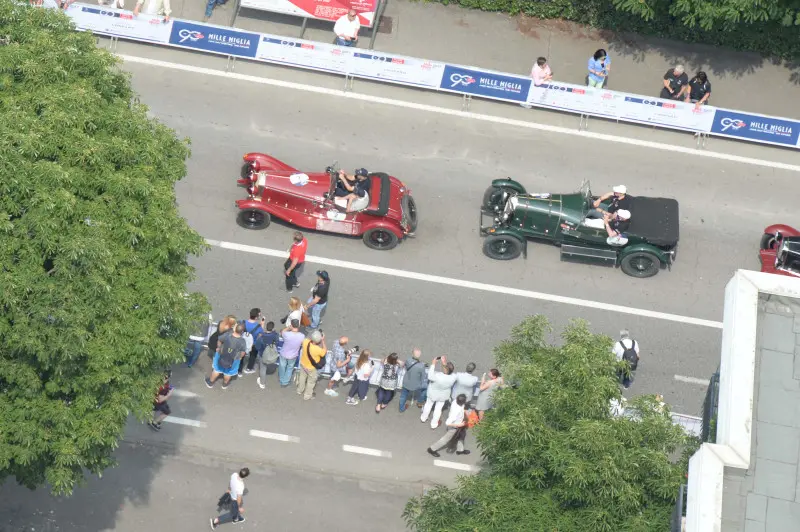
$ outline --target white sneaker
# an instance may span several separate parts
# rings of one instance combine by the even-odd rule
[[[326,389],[324,393],[329,396],[334,397],[338,397],[339,395],[339,393],[332,389]]]
[[[256,370],[254,369],[245,369],[243,373],[246,374],[252,374],[256,372]]]
[[[261,382],[260,375],[257,379],[257,383],[258,385],[261,389],[265,389],[265,384]]]

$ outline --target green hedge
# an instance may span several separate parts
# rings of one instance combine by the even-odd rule
[[[557,18],[619,32],[628,32],[731,48],[739,50],[755,52],[768,57],[776,57],[789,60],[800,59],[800,26],[783,26],[776,22],[753,24],[740,24],[733,28],[707,31],[700,28],[689,28],[665,11],[656,14],[655,18],[648,22],[635,15],[616,10],[610,0],[433,0],[445,4],[453,3],[468,8],[507,13],[513,15],[522,13],[528,16],[545,19]]]

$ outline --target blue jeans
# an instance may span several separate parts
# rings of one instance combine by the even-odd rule
[[[286,386],[290,383],[293,373],[297,358],[293,359],[287,359],[281,356],[279,358],[278,373],[279,381],[282,386]]]
[[[406,405],[409,395],[413,401],[415,396],[418,403],[424,403],[427,398],[427,389],[425,388],[412,391],[402,388],[400,393],[399,406],[400,412],[404,412],[406,409]]]
[[[218,5],[222,5],[228,1],[226,0],[207,0],[207,2],[205,14],[206,17],[211,17],[213,12],[214,7]]]
[[[187,363],[187,367],[192,367],[196,362],[203,348],[203,341],[189,340],[185,348],[184,352],[185,356],[188,360]]]
[[[354,40],[346,40],[343,38],[337,36],[335,40],[335,44],[341,46],[351,47],[355,45],[356,41]]]
[[[313,329],[317,329],[319,326],[322,311],[326,308],[327,302],[325,303],[318,303],[310,307],[310,321],[311,319],[310,328]]]

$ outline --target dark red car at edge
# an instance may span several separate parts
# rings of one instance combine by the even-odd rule
[[[761,239],[759,255],[762,272],[777,274],[800,278],[800,232],[790,226],[779,224],[769,226],[765,229]]]
[[[345,212],[346,200],[334,197],[338,171],[335,164],[322,172],[304,173],[266,154],[254,152],[243,155],[244,162],[238,184],[248,189],[248,197],[235,201],[239,211],[237,223],[246,229],[265,229],[274,217],[301,228],[361,237],[368,247],[379,250],[391,250],[403,239],[413,236],[417,225],[417,209],[410,190],[401,180],[384,173],[369,173],[370,191],[368,195],[353,202],[351,212]]]

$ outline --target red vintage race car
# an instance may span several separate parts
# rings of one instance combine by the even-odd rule
[[[408,187],[398,179],[383,173],[368,173],[369,191],[365,196],[355,199],[347,211],[347,200],[335,194],[339,173],[335,163],[323,172],[304,173],[268,155],[261,153],[248,153],[243,156],[244,163],[237,183],[248,190],[247,198],[237,200],[236,205],[239,209],[237,224],[248,229],[265,229],[273,217],[303,228],[362,237],[365,244],[372,249],[383,250],[393,249],[404,238],[413,236],[417,225],[417,210],[415,202]]]
[[[800,277],[800,232],[787,225],[776,224],[766,228],[760,242],[760,251],[761,271],[764,272],[784,275],[794,277]]]

